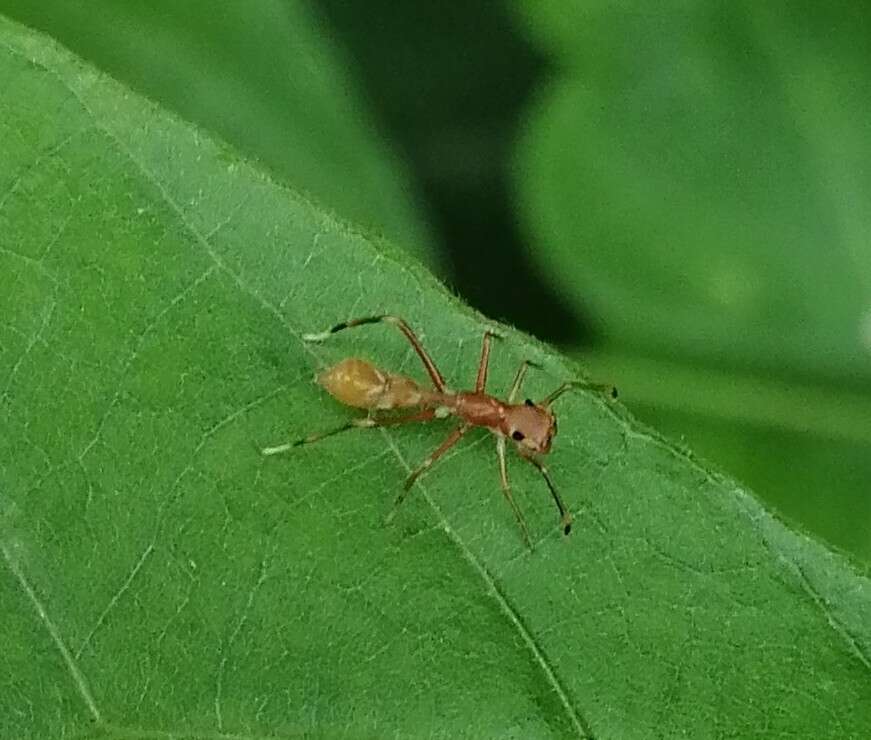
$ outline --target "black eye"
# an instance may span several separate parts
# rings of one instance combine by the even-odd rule
[[[524,439],[524,435],[521,431],[517,430],[516,430],[512,432],[512,439],[516,441],[521,441]]]
[[[527,398],[525,401],[525,405],[528,406],[534,406],[534,402],[530,399]]]

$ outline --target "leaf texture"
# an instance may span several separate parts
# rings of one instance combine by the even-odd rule
[[[565,398],[549,467],[576,517],[574,534],[564,538],[543,482],[516,458],[509,472],[538,547],[528,553],[500,493],[492,438],[475,434],[423,479],[389,525],[383,521],[406,475],[448,433],[448,423],[348,433],[280,458],[262,458],[259,448],[343,422],[352,412],[338,407],[310,381],[316,369],[357,354],[423,379],[409,346],[389,327],[362,327],[311,347],[300,336],[346,318],[389,310],[410,320],[454,386],[472,385],[482,331],[493,324],[470,312],[409,258],[325,214],[202,133],[95,72],[44,38],[3,20],[0,24],[0,84],[5,92],[0,130],[0,548],[0,634],[0,735],[157,737],[366,736],[631,737],[801,735],[860,738],[871,733],[871,583],[842,558],[778,522],[747,493],[635,423],[620,407],[587,393]],[[494,348],[490,388],[504,389],[522,358],[545,366],[528,383],[534,398],[580,370],[547,347],[502,326],[505,339]]]

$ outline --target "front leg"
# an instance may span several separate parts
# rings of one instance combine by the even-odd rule
[[[561,526],[565,535],[570,534],[573,520],[571,513],[566,507],[553,482],[547,469],[542,462],[532,455],[520,452],[520,456],[537,468],[545,480],[560,514],[561,520]]]
[[[529,360],[524,360],[519,367],[511,387],[506,401],[510,404],[515,403],[516,398],[521,388],[529,367],[540,369],[540,365]]]
[[[499,461],[501,486],[502,491],[514,514],[520,528],[525,543],[530,550],[534,549],[531,541],[526,523],[520,510],[513,499],[507,474],[506,449],[505,438],[500,436],[497,439],[497,454]]]

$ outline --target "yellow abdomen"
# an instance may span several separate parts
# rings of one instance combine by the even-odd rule
[[[422,404],[423,396],[421,390],[414,381],[406,377],[385,372],[359,358],[348,358],[320,373],[316,381],[331,395],[340,402],[351,407],[366,409],[386,409],[416,406]]]

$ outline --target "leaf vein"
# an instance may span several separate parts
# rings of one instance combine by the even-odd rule
[[[829,608],[826,601],[814,587],[804,570],[798,563],[791,563],[798,574],[802,586],[813,602],[820,610],[831,628],[846,644],[855,657],[863,664],[865,668],[871,671],[871,659],[864,651],[860,644]]]
[[[103,429],[116,405],[120,399],[124,381],[133,364],[139,356],[147,339],[164,318],[215,272],[216,267],[209,267],[174,296],[140,333],[136,340],[135,345],[131,350],[121,369],[117,386],[105,411],[98,422],[93,436],[78,454],[78,460],[83,461],[90,451],[100,439]]]
[[[6,398],[13,383],[22,365],[28,357],[36,344],[42,341],[43,334],[49,325],[54,315],[57,305],[57,301],[52,299],[51,303],[48,308],[44,311],[41,324],[37,331],[28,341],[27,345],[22,353],[12,367],[8,376],[2,393],[0,393],[0,398]]]
[[[57,627],[48,614],[45,607],[37,595],[17,561],[5,544],[0,544],[0,550],[11,573],[15,576],[24,592],[33,606],[59,652],[70,674],[77,689],[94,720],[101,723],[102,717],[85,678],[65,643]]]
[[[134,565],[127,577],[115,593],[110,599],[106,606],[100,614],[94,625],[83,640],[79,647],[74,654],[75,659],[78,660],[89,645],[93,637],[105,621],[107,616],[113,609],[121,598],[129,589],[138,574],[154,550],[154,542],[150,542],[145,549],[138,560]]]
[[[440,508],[419,480],[415,485],[420,489],[424,497],[437,516],[444,530],[463,556],[479,575],[504,614],[520,636],[560,700],[572,725],[581,738],[594,738],[589,725],[572,703],[565,688],[557,676],[543,649],[525,625],[517,612],[499,586],[495,578],[486,567],[472,552],[455,531]],[[385,428],[382,433],[397,459],[405,470],[410,473],[412,469]]]

